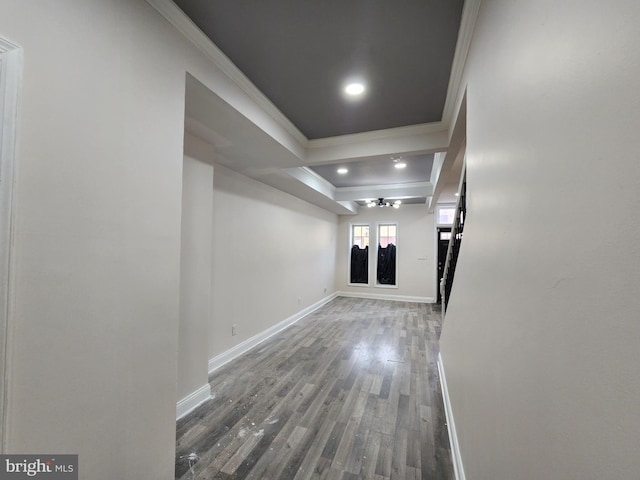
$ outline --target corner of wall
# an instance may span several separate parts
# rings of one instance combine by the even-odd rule
[[[464,480],[466,479],[456,430],[452,407],[449,395],[442,358],[441,354],[439,353],[437,362],[445,412],[450,443],[455,479],[458,480]]]
[[[178,420],[183,417],[208,400],[212,397],[211,388],[210,384],[206,383],[196,390],[179,401],[177,402],[176,409],[176,419]]]
[[[338,296],[338,293],[334,293],[309,306],[286,319],[237,345],[214,357],[209,360],[208,366],[210,375],[214,371],[240,356],[271,337],[290,326],[331,301]]]

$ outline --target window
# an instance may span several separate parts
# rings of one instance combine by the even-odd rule
[[[376,277],[377,285],[383,285],[396,286],[396,261],[397,239],[397,224],[378,224],[378,243]]]
[[[396,225],[379,225],[379,243],[383,248],[388,246],[390,244],[396,245]]]
[[[349,279],[351,284],[369,284],[368,276],[369,264],[368,266],[369,248],[369,225],[355,224],[351,224],[351,243]]]
[[[363,249],[369,246],[369,225],[352,225],[352,245],[356,245],[360,248]]]
[[[456,209],[455,205],[448,205],[444,206],[437,206],[436,211],[436,221],[437,225],[453,225],[455,218],[455,213]]]

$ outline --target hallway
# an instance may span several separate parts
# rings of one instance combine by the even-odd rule
[[[441,317],[433,305],[338,297],[304,319],[218,370],[210,378],[214,398],[177,422],[176,479],[371,479],[453,479],[448,435],[443,409],[436,361]],[[199,458],[190,472],[188,456],[195,452]]]

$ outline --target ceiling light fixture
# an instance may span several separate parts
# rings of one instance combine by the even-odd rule
[[[365,90],[365,86],[361,83],[349,83],[345,88],[345,93],[346,93],[351,96],[358,96],[363,94]]]
[[[402,159],[402,157],[391,157],[391,159],[393,163],[395,168],[400,169],[402,169],[406,167],[408,165]]]
[[[379,198],[377,202],[374,200],[367,202],[367,207],[370,208],[378,206],[379,207],[392,207],[397,209],[401,206],[401,202],[400,200],[396,200],[393,204],[388,201],[385,201],[384,198]]]
[[[343,175],[347,173],[348,173],[348,169],[343,167],[337,169],[337,173]]]

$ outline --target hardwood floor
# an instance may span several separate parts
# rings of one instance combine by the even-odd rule
[[[344,480],[367,479],[453,479],[453,471],[437,369],[438,340],[440,333],[440,312],[432,305],[339,297],[328,304],[214,373],[210,378],[214,397],[177,423],[176,479],[337,479]],[[197,454],[197,461],[188,461],[191,453]]]

